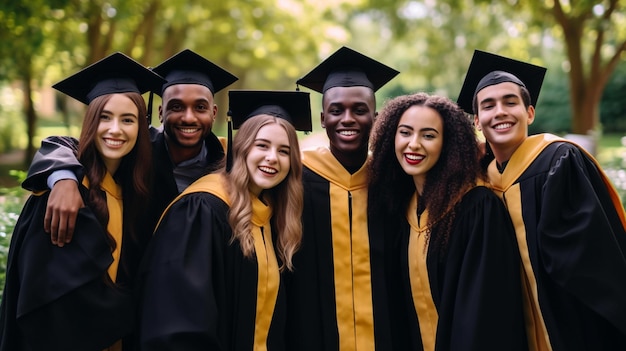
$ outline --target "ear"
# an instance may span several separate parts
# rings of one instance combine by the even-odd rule
[[[324,114],[322,111],[320,114],[320,119],[322,128],[325,128],[325,121]]]
[[[527,124],[530,125],[534,122],[535,116],[535,110],[534,106],[530,105],[527,109],[528,117]]]
[[[213,104],[213,120],[215,121],[217,117],[218,109],[218,108],[217,104]]]
[[[482,128],[479,122],[478,115],[475,114],[474,117],[474,123],[475,127],[478,131],[482,131]]]
[[[158,109],[159,113],[159,120],[162,125],[163,123],[163,116],[162,111],[163,113],[162,105],[159,105]]]

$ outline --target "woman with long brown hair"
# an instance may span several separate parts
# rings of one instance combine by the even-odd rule
[[[50,192],[34,193],[26,203],[13,233],[8,261],[6,284],[2,301],[0,350],[114,350],[131,349],[130,337],[134,324],[133,281],[142,251],[140,233],[136,226],[136,221],[149,196],[151,161],[151,148],[146,117],[146,105],[140,93],[159,88],[163,79],[124,54],[115,53],[56,84],[54,88],[88,105],[79,140],[72,145],[82,166],[80,191],[85,207],[79,211],[75,229],[76,235],[73,242],[61,247],[52,244],[43,227],[45,210]]]

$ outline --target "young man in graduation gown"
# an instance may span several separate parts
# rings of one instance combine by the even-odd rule
[[[159,117],[162,123],[162,130],[152,134],[154,177],[153,197],[146,218],[138,224],[151,235],[158,220],[166,206],[184,189],[195,180],[222,167],[225,154],[223,144],[212,131],[212,126],[217,116],[218,108],[214,101],[214,94],[236,81],[236,77],[193,51],[185,49],[152,69],[167,80],[158,94],[162,97],[162,103],[159,107]],[[75,155],[76,142],[73,138],[63,137],[52,137],[44,140],[31,165],[28,176],[23,185],[28,190],[52,189],[46,215],[46,232],[51,232],[52,241],[61,246],[70,241],[78,209],[83,206],[77,187],[76,175],[80,176],[82,168]]]
[[[624,209],[615,190],[594,158],[577,145],[550,134],[528,135],[528,127],[534,120],[536,102],[545,72],[544,68],[476,50],[457,103],[466,111],[474,115],[475,125],[485,136],[493,160],[488,164],[488,174],[493,189],[504,201],[514,224],[523,267],[522,274],[530,349],[537,350],[573,351],[580,350],[626,350],[626,225]]]
[[[376,111],[375,91],[397,75],[397,71],[347,47],[342,47],[296,83],[323,93],[321,121],[330,141],[330,146],[303,151],[304,208],[303,213],[303,244],[294,257],[295,272],[287,278],[288,310],[288,338],[290,350],[358,350],[385,349],[389,344],[388,324],[383,317],[386,313],[384,301],[384,283],[373,281],[374,270],[383,268],[381,253],[371,242],[368,234],[366,161],[368,156],[368,141]]]

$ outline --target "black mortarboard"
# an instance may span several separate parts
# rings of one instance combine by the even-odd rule
[[[511,82],[526,87],[530,94],[532,106],[536,105],[539,94],[547,69],[543,67],[538,66],[478,50],[475,50],[462,87],[457,100],[457,104],[469,114],[474,114],[473,107],[474,98],[478,92],[488,86],[506,82]]]
[[[153,71],[165,78],[166,82],[158,93],[162,96],[163,91],[168,87],[172,85],[183,84],[196,84],[206,86],[214,94],[238,80],[238,78],[215,64],[189,49],[185,49],[153,68]]]
[[[295,83],[302,85],[323,94],[327,90],[333,87],[341,87],[364,86],[376,91],[396,76],[399,72],[375,60],[349,48],[342,47]]]
[[[234,129],[238,129],[241,124],[248,118],[260,114],[268,114],[288,120],[296,130],[303,131],[312,131],[311,112],[309,93],[297,91],[264,91],[242,90],[231,90],[228,92],[229,98],[229,109],[228,113],[232,119]]]
[[[312,131],[311,108],[309,93],[297,91],[264,91],[242,90],[231,90],[228,92],[229,98],[229,109],[228,113],[229,117],[227,162],[227,170],[230,170],[232,163],[232,129],[237,129],[249,118],[262,114],[266,114],[287,120],[293,125],[296,130],[309,132]]]
[[[135,92],[142,94],[148,91],[160,91],[161,87],[165,80],[136,61],[120,52],[116,52],[92,64],[71,76],[53,85],[54,88],[88,105],[95,98],[99,96],[114,93]]]

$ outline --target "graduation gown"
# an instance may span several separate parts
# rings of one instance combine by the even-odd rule
[[[280,277],[277,259],[273,248],[275,239],[270,228],[271,209],[253,195],[253,233],[255,248],[255,258],[244,257],[238,242],[231,242],[232,231],[228,222],[229,198],[223,186],[221,174],[211,174],[203,177],[191,185],[169,206],[158,226],[144,259],[141,278],[141,350],[285,350],[284,338],[285,322],[285,298]]]
[[[124,269],[132,262],[137,262],[136,252],[125,248],[126,239],[121,232],[121,191],[108,173],[103,182],[102,188],[106,193],[110,216],[108,229],[115,239],[117,247],[112,256],[105,231],[89,208],[79,209],[74,240],[63,247],[51,245],[49,235],[43,231],[43,221],[49,192],[39,195],[32,195],[27,201],[21,213],[12,236],[8,259],[6,281],[0,312],[0,326],[1,330],[0,351],[34,350],[54,350],[101,351],[131,333],[135,318],[131,292],[129,288],[130,272]],[[86,201],[87,188],[81,185],[81,193]],[[130,338],[124,342],[124,347],[130,347]],[[113,285],[115,279],[119,284]],[[119,344],[114,349],[119,350]]]
[[[378,232],[372,235],[385,235],[387,242],[387,268],[394,350],[527,350],[522,301],[519,259],[511,222],[504,207],[496,196],[484,186],[477,186],[468,191],[456,206],[456,214],[445,253],[425,242],[425,234],[429,215],[427,210],[418,217],[418,195],[414,194],[407,210],[406,219],[398,225],[399,230]]]
[[[174,165],[171,160],[166,146],[165,135],[162,131],[154,133],[157,129],[151,128],[153,167],[153,181],[150,199],[146,216],[139,221],[140,225],[138,229],[151,235],[161,215],[170,202],[179,194],[173,172]],[[70,137],[48,137],[42,141],[41,147],[36,154],[28,171],[28,175],[22,185],[26,189],[33,191],[47,190],[47,178],[54,171],[63,169],[73,171],[80,180],[83,170],[76,157],[78,146],[78,141]],[[207,165],[204,171],[204,175],[215,171],[220,167],[225,154],[222,142],[211,132],[204,140],[207,151]]]
[[[523,274],[528,322],[529,346],[534,350],[626,350],[626,240],[624,210],[616,192],[595,160],[582,149],[570,142],[549,134],[529,136],[512,156],[503,172],[499,172],[494,160],[488,167],[489,178],[497,194],[504,200],[513,221],[524,270]]]
[[[294,273],[287,273],[288,295],[288,328],[289,350],[371,350],[375,347],[383,351],[389,344],[388,321],[383,319],[386,314],[385,298],[378,298],[384,291],[384,284],[372,284],[372,270],[383,268],[382,262],[376,263],[382,251],[370,243],[367,213],[367,171],[365,166],[352,175],[334,158],[327,147],[303,151],[303,181],[304,189],[303,238],[301,247],[294,257]]]

